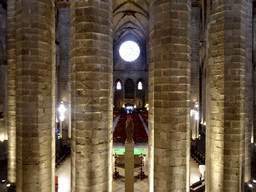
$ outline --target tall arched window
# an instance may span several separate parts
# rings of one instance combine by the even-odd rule
[[[119,90],[123,89],[122,88],[121,82],[119,80],[116,85],[116,89]]]
[[[143,89],[142,82],[140,80],[138,83],[138,90],[142,90]]]

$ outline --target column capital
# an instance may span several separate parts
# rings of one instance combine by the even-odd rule
[[[57,2],[57,7],[58,9],[65,8],[70,8],[70,2],[65,2],[67,1],[63,2]]]

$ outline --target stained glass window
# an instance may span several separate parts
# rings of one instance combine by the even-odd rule
[[[120,56],[126,61],[130,62],[134,61],[139,57],[140,53],[140,49],[138,45],[138,44],[133,41],[125,41],[120,47],[119,52]]]

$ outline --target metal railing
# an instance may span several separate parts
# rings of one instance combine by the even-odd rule
[[[56,153],[56,162],[55,167],[57,167],[58,163],[59,165],[61,161],[65,159],[65,158],[71,154],[71,149],[69,145],[65,145],[60,151]]]
[[[205,155],[198,150],[195,146],[191,145],[191,155],[197,162],[198,163],[200,164],[198,165],[205,165]]]

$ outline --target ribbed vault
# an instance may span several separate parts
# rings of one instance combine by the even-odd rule
[[[132,35],[142,43],[146,40],[148,35],[149,15],[148,11],[149,7],[149,0],[114,0],[113,3],[113,22],[114,30],[113,28],[114,34],[114,43],[118,43],[124,37],[128,35]]]

